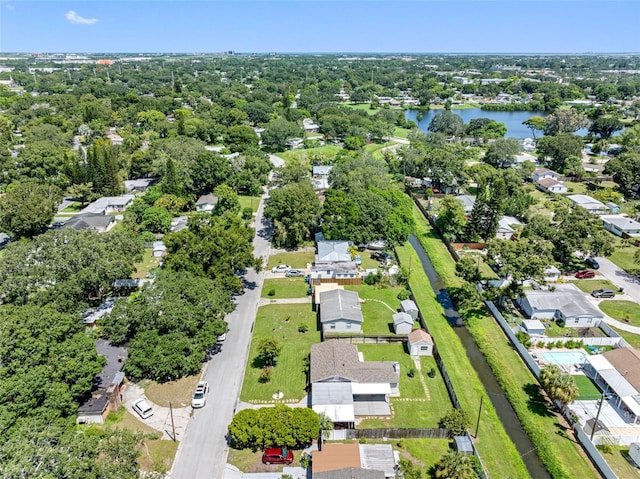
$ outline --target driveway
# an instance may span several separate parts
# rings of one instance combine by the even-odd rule
[[[225,318],[229,329],[221,351],[213,356],[206,366],[202,377],[209,382],[210,390],[207,406],[195,411],[193,418],[189,423],[185,436],[179,447],[171,474],[172,479],[219,479],[223,477],[228,451],[226,436],[228,425],[232,419],[237,407],[250,345],[255,318],[260,299],[264,273],[258,273],[253,269],[248,269],[244,275],[245,291],[243,295],[233,298],[238,307]],[[255,256],[267,259],[269,254],[271,230],[270,224],[263,216],[265,194],[261,200],[255,220],[256,233],[253,243]],[[272,162],[277,166],[284,163],[281,158],[270,155]]]
[[[623,288],[625,293],[634,301],[640,303],[640,278],[637,277],[626,272],[611,261],[603,257],[598,257],[597,260],[600,266],[598,272],[619,288]]]

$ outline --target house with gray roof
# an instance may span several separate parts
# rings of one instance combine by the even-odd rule
[[[376,361],[364,361],[355,345],[336,340],[330,340],[310,346],[310,362],[311,403],[314,411],[325,414],[334,422],[352,427],[357,416],[391,416],[389,401],[390,395],[399,395],[399,380],[400,368],[398,362]]]
[[[150,186],[157,180],[153,178],[138,178],[140,179],[125,180],[124,183],[125,190],[128,192],[136,192],[141,193],[145,192],[148,188]]]
[[[317,253],[315,257],[315,264],[333,262],[347,262],[352,261],[351,254],[349,250],[351,243],[347,241],[331,241],[326,240],[317,242]]]
[[[218,199],[215,195],[211,194],[203,195],[197,200],[195,205],[198,212],[211,213],[218,201]]]
[[[63,228],[71,228],[77,230],[88,230],[103,233],[108,231],[114,227],[117,222],[115,216],[95,213],[83,213],[75,216],[66,221],[62,227]]]
[[[572,195],[568,195],[567,198],[572,202],[572,206],[575,207],[579,206],[585,209],[591,213],[599,215],[606,214],[610,212],[608,207],[601,202],[587,195],[581,194],[576,194]]]
[[[329,332],[342,332],[361,333],[361,327],[363,319],[359,296],[357,292],[337,289],[320,293],[319,316],[323,334]]]
[[[476,200],[476,196],[470,195],[459,195],[455,197],[464,207],[465,214],[469,215],[472,211]]]
[[[329,174],[334,165],[314,165],[312,171],[312,176],[311,180],[312,184],[314,190],[324,190],[329,188]]]
[[[107,215],[106,214],[123,212],[127,207],[131,205],[135,197],[133,194],[126,194],[124,195],[109,197],[104,197],[100,198],[86,206],[81,212],[82,214],[87,213]]]
[[[527,290],[516,301],[526,315],[531,319],[563,320],[566,327],[597,327],[604,317],[603,313],[590,302],[582,291],[572,284],[557,284],[554,291],[548,290]]]
[[[640,223],[634,219],[621,215],[606,215],[601,217],[605,229],[618,236],[625,238],[632,237],[636,238],[640,237]]]

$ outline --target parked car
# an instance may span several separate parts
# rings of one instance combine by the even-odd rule
[[[262,458],[262,462],[265,464],[291,464],[293,461],[293,452],[286,448],[267,448],[264,452]]]
[[[386,261],[391,260],[394,258],[391,254],[379,251],[380,252],[377,252],[371,253],[370,257],[375,260],[380,261]]]
[[[386,247],[386,243],[382,240],[377,240],[379,241],[374,241],[367,244],[367,249],[374,250],[382,250]]]
[[[591,257],[585,259],[585,263],[589,266],[594,269],[599,269],[599,264],[595,258]]]
[[[272,273],[285,273],[291,269],[292,268],[288,265],[284,264],[280,264],[272,268]]]
[[[217,342],[224,342],[226,338],[226,333],[223,333],[223,334],[217,337]]]
[[[142,419],[146,419],[153,415],[153,411],[152,406],[146,401],[147,400],[143,398],[138,400],[133,404],[132,408]]]
[[[198,408],[203,407],[206,403],[206,397],[209,391],[209,386],[207,381],[200,381],[197,385],[193,396],[191,404],[193,408]]]
[[[576,273],[575,277],[579,279],[585,279],[594,278],[596,273],[592,270],[583,270]]]
[[[304,271],[296,269],[291,269],[287,271],[286,270],[285,277],[303,277],[307,274]]]
[[[591,294],[593,297],[598,298],[613,298],[615,297],[615,293],[613,290],[609,289],[597,289],[599,290],[594,290]]]

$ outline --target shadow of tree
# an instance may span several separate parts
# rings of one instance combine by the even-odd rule
[[[527,406],[530,411],[540,416],[553,416],[554,414],[549,403],[540,391],[539,385],[535,383],[528,383],[523,386],[523,391],[528,395]]]

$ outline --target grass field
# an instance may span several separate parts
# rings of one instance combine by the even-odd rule
[[[606,461],[614,471],[618,477],[618,479],[637,479],[640,477],[640,473],[636,467],[629,463],[628,452],[629,454],[629,448],[624,446],[612,446],[612,453],[606,453],[602,451],[601,452]]]
[[[525,431],[532,441],[546,467],[554,477],[568,477],[597,478],[598,474],[568,433],[568,429],[551,409],[540,393],[539,384],[514,350],[496,322],[481,309],[470,314],[467,320],[467,328],[483,353],[516,413]],[[459,286],[462,280],[455,276],[455,263],[424,218],[419,215],[416,230],[437,271],[448,286]],[[443,343],[431,331],[437,344]],[[459,387],[455,390],[460,397]],[[555,430],[553,436],[547,433]],[[484,452],[480,449],[484,461]],[[444,344],[450,345],[450,341]]]
[[[404,138],[404,139],[408,138],[408,136],[411,130],[406,128],[396,127],[394,130],[394,134],[393,132],[394,137],[400,138]]]
[[[579,392],[579,397],[576,399],[580,400],[597,399],[601,397],[601,394],[599,390],[590,378],[584,375],[574,375],[573,377],[578,388]]]
[[[640,349],[640,335],[639,335],[615,328],[614,326],[609,326],[617,333],[633,348]]]
[[[60,213],[71,213],[76,214],[74,213],[78,213],[85,207],[79,202],[73,202],[68,206],[63,209],[62,209]]]
[[[306,393],[305,388],[306,384],[305,361],[308,356],[311,345],[320,341],[320,334],[317,330],[315,314],[307,304],[283,304],[263,306],[258,309],[248,361],[245,373],[241,395],[241,400],[246,401],[256,400],[267,401],[272,400],[272,395],[279,390],[284,394],[284,399],[302,399]],[[258,345],[262,339],[272,337],[283,346],[276,365],[272,370],[270,382],[260,382],[260,365],[256,360],[258,353]],[[308,327],[308,331],[304,333],[298,332],[298,327],[304,324]]]
[[[606,314],[613,318],[630,324],[634,326],[640,326],[640,305],[632,301],[620,300],[604,300],[599,303],[600,309]]]
[[[308,264],[313,262],[315,254],[313,250],[300,250],[302,251],[288,252],[283,252],[275,254],[269,257],[268,266],[269,270],[273,267],[280,264],[287,264],[294,268],[303,269],[307,268]]]
[[[609,281],[605,279],[600,279],[594,278],[596,279],[576,280],[569,281],[574,284],[582,291],[588,294],[596,290],[601,289],[610,289],[617,292],[618,288]]]
[[[262,291],[262,297],[274,299],[287,298],[299,298],[306,297],[308,285],[305,283],[304,278],[288,278],[265,279]],[[273,289],[276,293],[272,295],[267,294]]]
[[[624,270],[638,269],[640,265],[634,264],[634,256],[637,251],[639,251],[639,248],[634,246],[625,246],[621,241],[617,241],[615,252],[608,258],[619,267]]]
[[[440,353],[463,409],[469,412],[478,411],[481,396],[485,397],[482,419],[482,428],[476,443],[483,461],[491,477],[525,478],[529,476],[516,448],[507,435],[491,403],[486,396],[484,388],[468,357],[460,340],[443,315],[443,311],[430,287],[425,273],[419,266],[419,257],[410,245],[406,244],[397,249],[402,264],[416,264],[411,270],[410,277],[415,299],[418,305],[436,344],[440,345]],[[438,252],[433,252],[432,261],[438,257]],[[422,229],[418,234],[424,235],[426,230]]]
[[[452,447],[451,441],[447,439],[406,439],[401,441],[402,447],[395,448],[399,451],[400,456],[412,460],[415,464],[424,469],[426,473],[425,477],[432,477],[429,471],[439,462],[440,458],[446,454]]]
[[[341,149],[340,147],[333,145],[327,145],[308,149],[299,149],[289,150],[278,154],[278,156],[284,159],[286,163],[295,162],[299,162],[310,165],[316,160],[320,159],[329,161],[333,160]]]
[[[345,289],[358,292],[360,299],[366,300],[361,306],[364,319],[362,327],[365,334],[393,334],[393,322],[392,315],[396,313],[400,308],[400,301],[396,295],[405,288],[398,287],[370,286],[362,284],[357,286],[345,286]]]
[[[141,262],[135,264],[135,271],[132,275],[133,278],[143,279],[147,277],[147,273],[158,267],[160,262],[160,258],[153,256],[153,248],[145,248],[143,253],[143,257]]]
[[[182,378],[176,381],[172,381],[161,384],[153,381],[145,380],[138,384],[145,390],[145,394],[148,399],[159,406],[169,407],[169,402],[178,407],[190,406],[193,393],[201,375],[194,375]]]
[[[254,213],[256,213],[257,212],[261,197],[256,197],[240,195],[239,199],[242,209],[249,207],[251,207]]]

